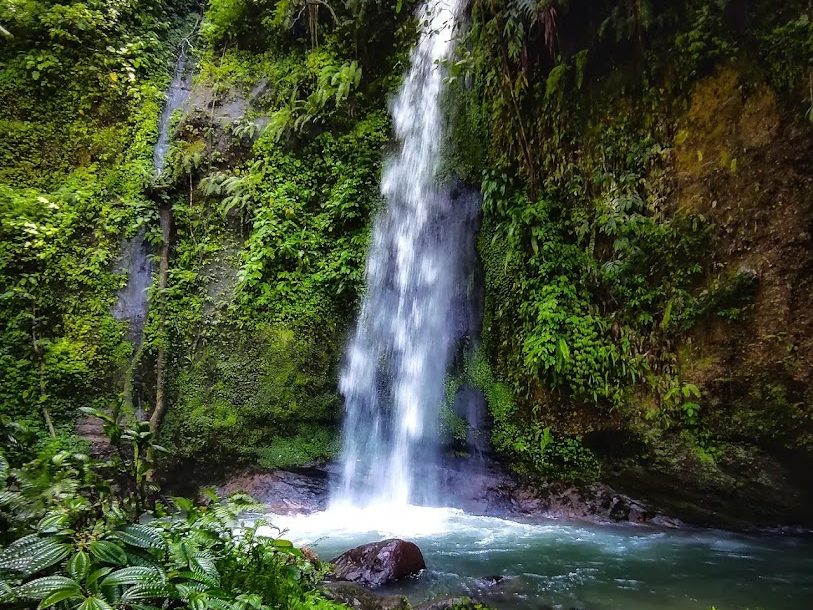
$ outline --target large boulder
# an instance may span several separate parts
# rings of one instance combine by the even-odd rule
[[[370,587],[377,587],[381,585],[417,574],[426,567],[423,556],[419,548],[413,543],[398,539],[388,539],[382,541],[359,546],[344,553],[332,561],[334,565],[334,574],[337,579],[355,582]]]

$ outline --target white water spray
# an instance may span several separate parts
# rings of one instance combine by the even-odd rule
[[[440,104],[445,74],[441,63],[453,53],[455,29],[464,0],[427,0],[420,11],[421,34],[411,57],[411,67],[393,105],[392,114],[400,148],[385,168],[381,189],[388,208],[377,218],[366,270],[366,291],[355,332],[348,347],[339,387],[347,404],[341,461],[341,479],[333,494],[333,504],[363,506],[375,503],[402,506],[412,503],[436,503],[430,468],[438,449],[438,412],[443,399],[445,375],[453,349],[460,334],[454,320],[456,299],[465,288],[464,253],[473,241],[476,207],[436,183],[444,125]]]

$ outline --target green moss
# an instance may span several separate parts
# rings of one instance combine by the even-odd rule
[[[508,462],[515,471],[536,481],[578,483],[588,483],[596,480],[600,472],[600,464],[591,450],[584,446],[580,438],[554,435],[548,425],[544,427],[537,421],[528,422],[518,408],[510,388],[496,379],[483,351],[477,349],[466,362],[465,380],[483,392],[494,423],[491,442],[498,455]]]
[[[324,431],[334,424],[338,416],[338,398],[335,392],[335,351],[282,327],[261,325],[250,331],[222,331],[220,338],[199,352],[188,366],[180,368],[173,390],[174,400],[162,430],[163,439],[173,447],[173,455],[179,459],[215,455],[225,461],[251,462],[262,456],[265,464],[276,449],[293,461],[298,454],[306,461],[330,455],[329,443],[323,441]],[[304,429],[319,432],[319,440],[307,441]]]
[[[152,147],[176,38],[173,25],[182,22],[159,1],[124,6],[104,1],[93,4],[51,5],[30,3],[0,8],[0,22],[12,33],[0,50],[0,127],[4,135],[0,146],[0,311],[5,323],[0,334],[0,412],[30,423],[37,434],[45,432],[38,405],[45,404],[58,427],[70,429],[81,406],[108,407],[120,394],[119,375],[126,365],[130,350],[123,327],[110,313],[123,278],[114,271],[121,240],[142,225],[141,211],[152,206],[143,191],[152,168]]]
[[[339,439],[334,429],[326,427],[305,426],[294,435],[271,437],[270,445],[257,447],[255,451],[258,464],[262,467],[271,469],[298,466],[302,466],[324,461],[333,457],[339,450]]]

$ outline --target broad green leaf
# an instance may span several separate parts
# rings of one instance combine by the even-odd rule
[[[163,549],[167,546],[159,533],[155,530],[146,526],[140,525],[128,525],[115,531],[115,536],[127,545],[139,548],[150,549]]]
[[[120,565],[124,565],[127,560],[126,554],[122,548],[110,541],[104,540],[92,542],[90,547],[90,551],[96,558],[105,563]]]
[[[202,572],[214,578],[220,579],[220,575],[215,564],[214,558],[209,553],[202,552],[195,555],[190,562],[190,566],[193,570]]]
[[[56,576],[47,576],[30,581],[18,587],[15,592],[18,597],[26,599],[43,599],[57,592],[64,590],[80,591],[79,583],[69,578],[55,575]]]
[[[3,603],[14,600],[14,594],[12,588],[6,582],[0,581],[0,603]]]
[[[143,584],[138,584],[128,589],[122,594],[121,602],[128,603],[138,600],[151,599],[174,599],[178,596],[175,588],[167,583],[147,583]]]
[[[132,566],[117,570],[109,574],[102,582],[102,586],[107,586],[130,585],[153,582],[159,582],[163,580],[163,577],[159,570],[150,567],[136,566]]]
[[[41,533],[47,534],[56,532],[68,524],[68,519],[67,515],[61,514],[51,514],[53,515],[48,515],[41,519],[37,525],[37,530]]]
[[[189,499],[181,497],[171,497],[171,499],[178,509],[184,512],[191,512],[194,508],[194,503]]]
[[[206,601],[207,607],[213,610],[233,610],[232,604],[223,600],[213,597],[209,596]]]
[[[13,542],[0,553],[0,559],[8,554],[16,554],[20,551],[44,542],[46,540],[35,534],[31,534],[18,539]]]
[[[80,551],[73,555],[68,562],[68,571],[73,578],[79,581],[85,578],[88,573],[90,565],[90,556],[84,551]]]
[[[276,539],[272,541],[272,545],[279,548],[291,548],[294,546],[292,542],[288,540],[284,539]]]
[[[38,610],[43,610],[65,600],[73,598],[82,598],[81,589],[78,587],[67,587],[56,591],[42,600],[38,606]]]
[[[92,596],[87,598],[86,598],[84,602],[79,606],[79,610],[113,610],[112,606],[108,602],[97,596]]]
[[[213,588],[220,586],[219,578],[214,577],[200,571],[186,571],[180,573],[179,576],[195,582],[203,584]]]
[[[108,575],[114,569],[109,567],[104,567],[96,570],[89,575],[86,582],[88,586],[92,586],[96,581]]]
[[[43,538],[36,543],[12,550],[11,546],[6,551],[12,552],[0,558],[0,569],[6,569],[22,573],[24,575],[32,575],[61,561],[70,554],[73,546],[69,543],[64,543],[55,539]]]

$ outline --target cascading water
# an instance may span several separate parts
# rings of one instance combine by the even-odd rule
[[[191,80],[187,68],[187,60],[186,41],[181,45],[175,68],[174,75],[167,93],[167,100],[159,120],[159,136],[153,151],[153,158],[154,174],[158,177],[163,171],[170,142],[170,122],[175,111],[180,108],[189,96],[191,88]]]
[[[430,466],[437,454],[439,409],[443,399],[445,374],[460,332],[454,309],[466,282],[465,254],[473,249],[478,201],[436,183],[444,123],[440,104],[445,74],[441,64],[453,52],[455,29],[464,0],[428,0],[420,10],[421,34],[411,57],[411,67],[391,110],[400,149],[385,167],[381,190],[387,202],[386,210],[377,218],[366,270],[366,291],[356,328],[348,347],[339,387],[347,403],[341,459],[341,479],[332,496],[333,503],[360,506],[376,503],[405,506],[411,503],[433,504],[435,500]]]
[[[138,367],[148,305],[147,292],[152,282],[153,267],[150,258],[150,247],[146,240],[146,231],[142,228],[133,238],[123,241],[120,268],[127,273],[127,282],[120,292],[112,313],[115,318],[128,323],[128,338],[134,347],[128,373],[128,382],[132,387],[125,387],[125,402],[131,403],[141,415],[141,376]],[[159,119],[159,136],[153,151],[153,176],[159,178],[164,169],[170,140],[170,124],[173,113],[180,108],[188,97],[191,89],[191,80],[187,65],[186,43],[182,43],[178,56],[173,77],[166,95],[167,100]],[[169,226],[166,209],[162,207],[159,215],[163,238],[168,240]]]
[[[123,246],[123,268],[127,273],[127,284],[119,293],[117,302],[112,312],[115,318],[129,322],[129,338],[137,349],[141,342],[147,307],[147,291],[151,282],[152,266],[149,259],[150,249],[145,239],[145,232],[143,228],[135,237],[125,242]],[[185,46],[182,46],[176,64],[173,79],[167,92],[167,100],[159,120],[159,136],[153,151],[153,172],[157,178],[163,171],[170,140],[170,123],[172,115],[183,103],[189,95],[190,85],[186,69],[187,58]]]
[[[487,438],[476,433],[487,426],[486,404],[475,388],[462,386],[452,402],[457,413],[468,418],[470,461],[454,483],[459,491],[485,493],[460,502],[449,483],[450,461],[438,462],[438,409],[443,399],[446,370],[464,336],[476,343],[480,318],[477,261],[473,245],[478,218],[478,197],[462,188],[439,187],[435,181],[444,127],[439,104],[444,74],[437,62],[451,56],[455,23],[464,0],[424,0],[421,39],[412,56],[412,66],[392,110],[401,148],[385,169],[382,190],[388,206],[376,221],[367,267],[367,287],[357,326],[348,346],[340,387],[347,406],[340,474],[327,511],[296,514],[296,501],[277,503],[285,514],[272,515],[273,527],[260,525],[258,534],[277,537],[281,531],[296,544],[305,544],[326,558],[360,545],[391,537],[407,538],[421,548],[428,567],[420,576],[387,585],[387,594],[403,595],[422,607],[441,607],[450,598],[465,596],[499,610],[536,610],[543,607],[702,610],[712,607],[766,607],[801,610],[813,607],[813,543],[808,538],[748,537],[704,530],[660,530],[654,527],[606,527],[555,521],[519,523],[477,513],[520,514],[510,509],[513,499],[499,489],[507,480],[476,469],[487,467]],[[438,472],[445,503],[433,495],[432,474]],[[380,557],[363,569],[378,570]]]

